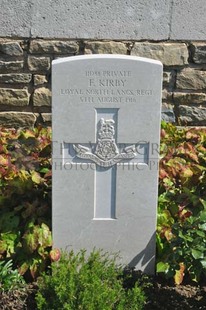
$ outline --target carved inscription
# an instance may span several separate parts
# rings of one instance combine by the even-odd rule
[[[86,71],[85,74],[86,76],[91,77],[116,77],[114,78],[130,77],[132,76],[131,71]]]
[[[131,82],[133,78],[131,71],[110,71],[85,71],[84,75],[85,79],[85,88],[74,88],[60,89],[60,94],[68,96],[75,96],[75,98],[79,98],[79,103],[95,103],[99,104],[110,103],[133,103],[137,102],[137,97],[148,96],[153,96],[153,90],[149,89],[131,89]]]
[[[87,147],[83,146],[79,144],[73,146],[74,149],[78,158],[89,159],[94,162],[98,165],[104,167],[110,167],[123,160],[128,159],[132,159],[136,156],[135,149],[135,145],[125,147],[122,153],[120,153],[116,144],[114,137],[115,132],[114,125],[115,123],[113,119],[105,120],[101,117],[100,121],[98,133],[98,139],[94,153],[92,153],[91,149]]]

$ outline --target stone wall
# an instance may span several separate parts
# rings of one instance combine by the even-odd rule
[[[94,54],[100,53],[132,55],[152,58],[160,60],[164,64],[163,91],[162,118],[166,120],[182,126],[202,126],[206,125],[206,42],[173,42],[123,41],[119,42],[115,41],[68,40],[28,39],[14,39],[2,38],[0,41],[0,125],[12,126],[19,126],[23,127],[36,125],[40,123],[47,125],[51,123],[51,61],[56,58],[82,54]]]

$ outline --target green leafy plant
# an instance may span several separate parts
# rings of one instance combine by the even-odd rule
[[[51,228],[51,128],[37,128],[33,130],[18,130],[1,128],[0,133],[0,259],[11,258],[22,275],[26,273],[34,278],[46,267],[49,259],[49,253],[52,244],[50,226]]]
[[[206,217],[206,129],[199,129],[195,128],[185,129],[179,129],[172,125],[163,123],[161,145],[160,177],[159,186],[158,223],[157,228],[157,273],[163,273],[168,277],[174,277],[175,283],[180,284],[183,280],[185,275],[188,275],[192,280],[197,281],[206,273],[206,252],[205,248],[206,236],[206,227],[205,223]]]
[[[0,291],[3,292],[12,290],[16,289],[20,287],[23,287],[25,283],[23,278],[19,273],[17,269],[13,269],[12,266],[13,268],[12,260],[6,261],[8,262],[2,261],[0,263]]]
[[[102,309],[107,310],[118,309],[116,310],[143,309],[145,298],[143,293],[136,282],[133,288],[127,289],[123,287],[123,269],[115,264],[115,258],[110,258],[107,254],[103,254],[97,251],[93,251],[87,258],[85,251],[81,251],[77,254],[70,252],[69,254],[63,253],[59,261],[57,262],[53,262],[51,268],[52,274],[43,274],[38,283],[39,289],[36,298],[38,309],[58,310],[62,310],[66,309],[75,310],[79,309],[90,310]]]

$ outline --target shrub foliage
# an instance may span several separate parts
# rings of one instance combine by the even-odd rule
[[[25,283],[23,278],[19,273],[17,269],[13,269],[12,262],[12,260],[10,260],[6,262],[2,261],[0,261],[0,292],[12,291],[20,287],[23,287]]]
[[[44,270],[51,245],[51,189],[51,129],[38,128],[33,130],[18,130],[1,128],[0,133],[0,259],[11,258],[19,269],[21,274],[30,273],[34,279],[40,270]]]
[[[159,187],[158,221],[157,232],[157,272],[161,272],[165,273],[167,277],[174,277],[175,282],[178,284],[182,283],[185,274],[189,275],[192,280],[197,281],[206,273],[206,170],[206,129],[188,128],[190,129],[179,129],[172,125],[162,123],[160,174]]]
[[[143,293],[136,282],[133,288],[128,289],[124,288],[123,274],[123,270],[115,264],[115,259],[110,257],[106,254],[102,254],[97,251],[93,251],[87,259],[86,252],[82,250],[76,256],[72,251],[68,254],[63,254],[58,262],[52,263],[52,274],[45,274],[38,280],[39,290],[36,297],[37,305],[38,309],[49,310],[55,309],[56,310],[79,310],[77,309],[92,310],[100,309],[109,310],[130,310],[128,309],[138,310],[143,309],[145,298]]]

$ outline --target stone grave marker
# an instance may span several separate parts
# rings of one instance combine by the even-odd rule
[[[158,151],[160,131],[160,116],[162,73],[162,66],[160,62],[149,59],[129,56],[115,55],[85,55],[53,60],[52,71],[53,163],[53,233],[54,247],[77,251],[83,248],[90,252],[94,248],[119,254],[119,262],[149,273],[154,273],[156,219],[158,184]]]

